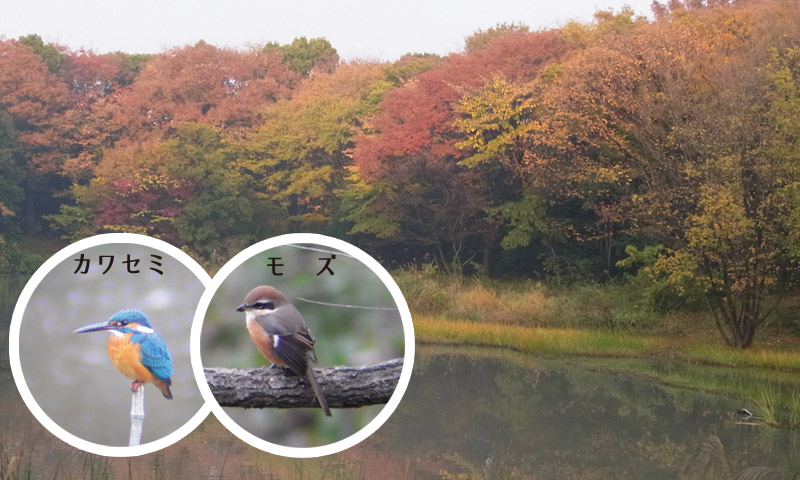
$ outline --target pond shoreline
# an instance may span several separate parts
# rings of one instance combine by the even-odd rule
[[[733,367],[755,367],[783,371],[800,372],[800,355],[791,351],[756,347],[746,350],[735,349],[701,340],[685,340],[678,342],[672,337],[646,333],[605,331],[589,329],[536,327],[529,327],[451,320],[427,316],[414,316],[414,322],[417,341],[421,343],[487,346],[511,349],[523,353],[547,354],[560,356],[621,357],[679,359],[689,363]]]
[[[740,400],[743,406],[754,412],[756,423],[790,429],[800,429],[800,390],[796,372],[800,372],[800,356],[792,352],[780,350],[756,349],[742,351],[696,342],[687,342],[676,346],[670,338],[648,335],[570,329],[532,328],[454,321],[422,316],[414,318],[417,341],[419,345],[442,347],[456,351],[474,348],[509,351],[538,358],[562,358],[585,369],[624,374],[647,380],[651,383],[728,396]]]

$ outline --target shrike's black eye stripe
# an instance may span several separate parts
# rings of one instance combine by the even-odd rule
[[[260,310],[274,310],[274,302],[257,302],[251,306],[254,308]]]

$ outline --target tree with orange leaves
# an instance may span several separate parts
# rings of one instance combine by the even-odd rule
[[[288,68],[280,53],[272,50],[243,52],[215,47],[202,41],[192,46],[171,50],[154,58],[142,69],[133,85],[121,92],[118,98],[120,110],[115,120],[124,130],[123,139],[138,139],[150,136],[160,138],[169,137],[170,128],[182,122],[200,122],[225,128],[232,132],[240,132],[259,123],[259,110],[277,100],[286,97],[299,80],[299,75]]]
[[[800,112],[787,98],[797,98],[800,86],[792,72],[797,72],[798,58],[789,51],[769,46],[783,43],[796,34],[794,27],[800,18],[792,9],[767,22],[766,9],[700,9],[691,13],[677,8],[670,20],[636,26],[599,37],[563,65],[563,72],[544,93],[546,127],[531,141],[539,147],[530,149],[533,176],[545,192],[554,177],[561,181],[563,195],[580,198],[593,208],[598,219],[627,227],[629,232],[666,246],[668,251],[660,256],[656,267],[675,278],[691,278],[701,286],[720,334],[727,344],[741,349],[751,346],[756,332],[774,308],[776,297],[769,295],[787,286],[788,273],[797,269],[796,243],[800,240],[800,226],[791,214],[797,203],[800,172],[791,153],[796,150],[797,136],[780,133]]]

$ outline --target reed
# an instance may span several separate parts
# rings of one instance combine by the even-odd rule
[[[779,404],[778,399],[779,391],[770,385],[764,385],[752,399],[755,409],[754,414],[757,419],[768,425],[775,426],[780,426],[782,423],[779,418],[778,406]]]

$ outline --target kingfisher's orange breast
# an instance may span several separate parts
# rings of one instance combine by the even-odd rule
[[[261,354],[265,356],[272,364],[284,365],[284,363],[278,359],[273,350],[273,341],[271,337],[258,323],[255,319],[248,317],[246,322],[249,334],[252,340]]]
[[[107,345],[108,354],[111,361],[115,368],[129,379],[145,382],[153,382],[155,379],[154,375],[142,364],[141,360],[140,345],[129,340],[133,333],[128,333],[120,336],[114,334],[110,335]]]

